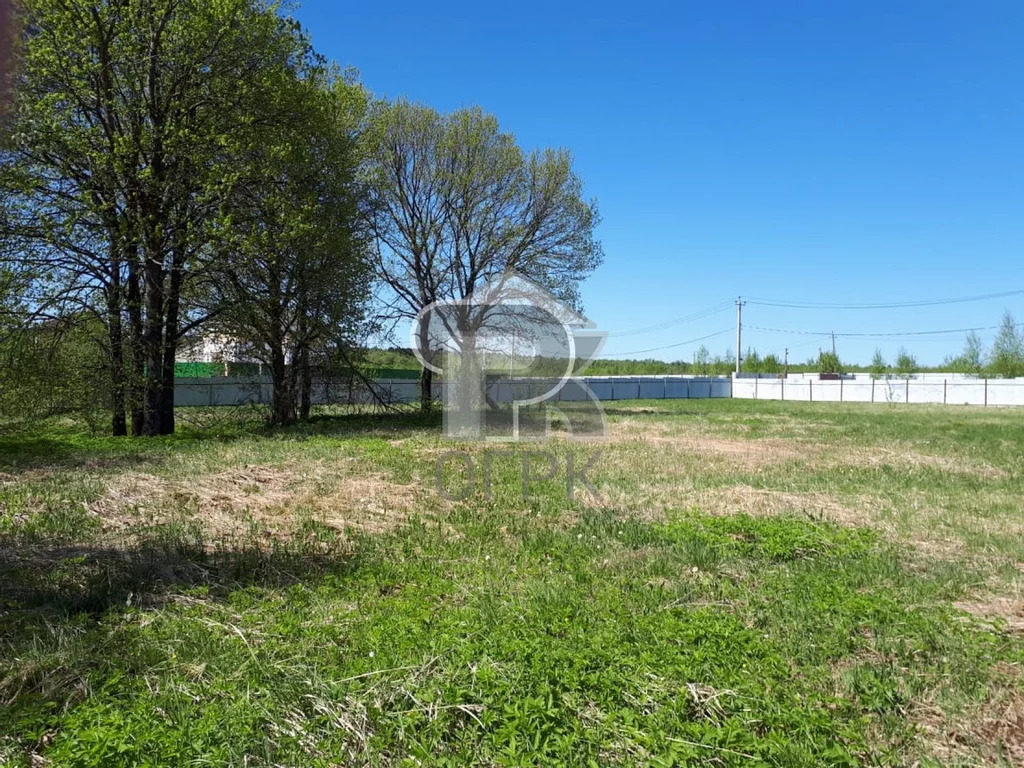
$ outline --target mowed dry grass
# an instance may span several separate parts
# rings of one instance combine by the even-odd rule
[[[411,513],[424,514],[433,506],[419,478],[399,476],[365,456],[334,444],[250,440],[210,442],[197,451],[142,452],[130,461],[92,459],[71,462],[37,463],[0,475],[0,508],[10,533],[28,530],[102,539],[109,546],[131,545],[138,537],[169,526],[185,526],[193,530],[197,539],[217,546],[236,541],[287,541],[313,522],[343,537],[349,532],[380,533],[404,524]]]
[[[405,669],[464,647],[469,636],[484,644],[451,670],[475,669],[480,658],[503,658],[523,687],[467,700],[474,714],[534,695],[551,679],[572,679],[569,666],[531,679],[536,661],[576,657],[548,653],[553,643],[607,663],[606,676],[622,663],[656,657],[652,670],[698,701],[705,692],[749,686],[730,724],[743,732],[752,712],[772,718],[779,689],[793,684],[793,711],[834,698],[871,720],[837,719],[865,732],[867,743],[956,765],[1024,765],[1024,697],[1020,690],[1021,656],[1000,650],[995,670],[977,687],[972,665],[991,652],[971,635],[979,625],[992,649],[1015,647],[1024,635],[1021,527],[1021,430],[1012,414],[955,409],[868,409],[727,401],[715,403],[647,403],[609,406],[610,435],[602,444],[452,445],[440,439],[440,423],[324,420],[305,429],[182,436],[181,440],[144,442],[67,438],[58,453],[27,439],[0,464],[0,522],[16,562],[0,560],[0,569],[24,579],[25,620],[32,624],[10,667],[17,675],[38,631],[28,600],[88,596],[91,611],[109,588],[110,622],[131,628],[139,590],[155,590],[139,628],[161,627],[173,637],[206,637],[223,619],[217,599],[250,582],[259,588],[240,596],[226,634],[253,644],[239,649],[258,677],[267,658],[261,644],[281,638],[284,658],[317,658],[316,669],[276,677],[261,701],[282,704],[279,725],[295,718],[289,687],[299,678],[360,682],[379,669]],[[107,586],[106,547],[133,548],[148,531],[165,531],[172,547],[175,533],[195,531],[201,549],[155,562],[163,569],[151,574],[147,549],[138,553],[143,576],[123,593]],[[436,461],[463,447],[480,469],[485,453],[513,451],[495,463],[493,495],[448,502],[434,488]],[[567,500],[564,475],[537,480],[524,499],[519,454],[546,450],[558,455],[602,452],[589,473],[603,499],[596,501],[581,487]],[[234,688],[240,663],[219,646],[196,654],[196,666],[217,671],[237,702],[266,681],[245,679]],[[561,727],[575,727],[584,714],[623,707],[617,698],[582,707],[597,694],[585,686],[586,697],[553,705]],[[759,676],[724,683],[744,643],[751,643],[749,661],[778,656],[762,673],[781,675],[762,691]],[[640,694],[627,703],[646,736],[683,727],[687,717],[662,719]],[[167,677],[140,694],[140,707],[174,686],[196,684],[173,657],[156,668]],[[729,663],[702,678],[707,637],[722,638]],[[53,729],[66,741],[87,733],[95,713],[71,723],[55,716]],[[380,730],[411,712],[403,692],[373,723]],[[526,623],[544,641],[543,652],[506,645]],[[424,725],[400,723],[386,752],[401,755],[406,733],[422,736]],[[466,681],[456,673],[439,713],[461,704]],[[133,698],[119,693],[97,702],[120,718]],[[870,527],[883,535],[861,550],[854,527]],[[315,656],[343,636],[356,652]],[[328,580],[320,582],[321,554],[340,557]],[[300,597],[310,602],[279,628],[276,620]],[[816,756],[820,739],[837,730],[830,725],[806,741]],[[393,641],[409,643],[407,650],[376,661]],[[607,646],[593,627],[622,630]],[[600,754],[614,754],[621,735],[612,734]],[[618,689],[656,678],[632,674]],[[362,707],[372,691],[344,700]],[[699,624],[694,642],[674,643]],[[57,639],[54,669],[65,669]],[[102,676],[96,675],[88,690],[103,691]],[[315,731],[324,743],[338,730]],[[456,491],[465,481],[451,465]],[[193,722],[191,699],[181,721]],[[821,707],[817,718],[840,717]]]
[[[678,405],[618,407],[609,422],[609,436],[600,465],[601,504],[649,519],[661,519],[672,510],[692,507],[711,514],[796,515],[873,528],[895,541],[911,543],[923,556],[983,560],[1017,569],[1024,568],[1024,499],[1021,494],[1023,446],[1012,442],[997,457],[966,444],[963,448],[933,439],[948,421],[964,416],[952,408],[933,413],[937,432],[851,430],[835,420],[823,420],[823,407],[803,408],[797,403],[791,412],[686,414]],[[874,413],[900,420],[901,414],[877,407]],[[971,408],[974,419],[992,417]],[[1003,424],[1012,414],[1004,412],[996,423]],[[1021,593],[1021,585],[1010,583],[1009,589]]]
[[[797,515],[878,529],[893,540],[909,541],[925,554],[946,557],[979,557],[1019,564],[1024,548],[1024,508],[1021,496],[1022,464],[1004,459],[1020,455],[1015,445],[1003,446],[1002,461],[983,450],[963,450],[934,442],[935,433],[900,428],[904,415],[878,405],[865,413],[876,419],[889,413],[897,426],[887,431],[864,428],[858,413],[849,421],[836,420],[836,405],[755,403],[695,411],[678,402],[610,406],[608,439],[585,449],[602,451],[591,475],[601,494],[599,501],[578,490],[576,504],[566,504],[565,517],[573,521],[589,507],[600,506],[648,520],[662,520],[670,511],[693,508],[712,514]],[[333,443],[243,440],[211,443],[198,451],[143,459],[126,465],[91,457],[73,466],[39,466],[0,475],[0,489],[24,491],[10,520],[20,522],[66,496],[82,496],[81,508],[99,530],[112,534],[167,523],[193,521],[212,539],[246,535],[255,529],[270,537],[287,538],[309,520],[336,530],[383,531],[402,524],[411,515],[437,515],[446,505],[434,485],[437,458],[453,448],[433,429],[360,435],[342,450]],[[980,425],[1005,423],[1007,416],[961,409]],[[940,431],[959,413],[950,407],[928,415]],[[456,445],[478,459],[489,450],[508,450],[510,446]]]
[[[100,498],[86,505],[105,531],[131,530],[141,525],[156,525],[186,521],[198,522],[206,538],[219,539],[243,536],[255,527],[270,536],[289,537],[302,524],[311,520],[343,533],[350,528],[372,533],[386,530],[402,523],[415,504],[419,486],[396,483],[383,473],[366,471],[355,460],[310,464],[292,462],[277,466],[247,466],[185,478],[165,478],[150,474],[131,472],[114,477]]]

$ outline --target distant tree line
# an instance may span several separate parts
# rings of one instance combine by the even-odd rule
[[[366,339],[411,318],[434,301],[463,299],[495,276],[515,269],[573,306],[579,304],[578,285],[601,261],[596,204],[585,200],[569,154],[562,150],[523,151],[492,117],[473,107],[442,115],[428,106],[374,99],[357,80],[314,51],[307,32],[273,5],[256,0],[17,0],[14,64],[2,84],[10,99],[0,132],[0,416],[36,417],[69,412],[104,421],[113,435],[155,436],[175,431],[174,367],[181,350],[205,335],[225,338],[270,373],[274,383],[270,422],[283,425],[310,417],[313,378],[334,366],[362,364]],[[424,373],[423,405],[429,407],[430,373]]]
[[[996,337],[991,347],[987,349],[976,332],[969,333],[959,354],[946,357],[942,364],[937,366],[923,366],[906,347],[900,347],[890,363],[879,348],[875,350],[872,360],[867,365],[847,363],[830,350],[820,350],[818,355],[801,362],[788,362],[773,353],[762,355],[754,348],[748,347],[742,359],[742,370],[747,373],[771,374],[796,373],[868,373],[877,378],[906,376],[921,372],[945,372],[969,375],[1007,378],[1024,377],[1024,331],[1008,310],[1003,317]],[[679,360],[670,362],[654,359],[597,359],[586,368],[586,375],[679,375],[730,376],[735,369],[735,358],[732,349],[714,355],[705,345],[698,348],[689,361]],[[364,353],[366,359],[391,368],[416,368],[418,363],[411,350],[396,347],[388,350],[370,350]]]

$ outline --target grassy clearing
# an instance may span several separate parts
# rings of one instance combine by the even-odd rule
[[[1024,425],[1018,412],[730,401],[609,404],[612,437],[590,473],[602,500],[580,489],[567,501],[564,475],[531,482],[524,500],[520,454],[492,457],[491,492],[449,502],[434,490],[435,462],[445,449],[436,419],[342,416],[281,433],[235,424],[148,442],[91,438],[65,426],[0,439],[0,765],[778,765],[1018,765],[1024,761],[1021,499],[1024,482]],[[555,450],[582,465],[593,448],[556,441]],[[444,482],[460,491],[465,478],[449,463]],[[470,448],[480,467],[484,448]]]

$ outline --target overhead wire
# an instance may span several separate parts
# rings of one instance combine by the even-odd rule
[[[665,330],[672,327],[692,322],[709,317],[727,310],[733,304],[733,300],[728,300],[688,315],[661,322],[653,325],[619,332],[608,333],[609,337],[623,337],[639,335]]]
[[[885,303],[843,304],[828,302],[811,302],[789,301],[754,297],[744,298],[745,302],[756,305],[800,309],[866,310],[870,310],[935,306],[988,300],[1013,296],[1024,294],[1024,288],[1010,291],[980,295],[941,299]]]
[[[606,355],[604,357],[620,357],[641,354],[686,346],[692,344],[719,336],[733,331],[733,328],[727,328],[708,335],[678,343],[657,347],[641,350],[636,350],[628,352],[617,353]]]
[[[983,331],[997,330],[1002,326],[993,326],[953,329],[897,332],[871,333],[839,333],[819,331],[810,331],[761,327],[747,325],[745,329],[767,332],[801,335],[850,338],[908,337],[947,334],[956,334]],[[1024,324],[1017,324],[1021,328]]]

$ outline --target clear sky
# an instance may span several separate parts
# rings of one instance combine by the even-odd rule
[[[736,296],[835,304],[896,303],[1024,291],[1024,2],[1009,0],[698,2],[339,3],[335,0],[306,0],[296,11],[321,53],[358,69],[366,86],[378,96],[403,96],[446,110],[478,103],[526,147],[565,146],[573,152],[588,195],[600,201],[605,263],[583,287],[587,315],[611,334],[606,356],[662,347],[730,329],[704,342],[716,353],[733,348]],[[1024,323],[1024,294],[976,302],[878,310],[802,309],[747,305],[743,345],[804,360],[827,342],[822,337],[754,330],[764,328],[846,333],[885,333],[995,326],[1006,308]],[[963,334],[904,338],[839,338],[838,349],[843,360],[868,362],[876,345],[891,359],[902,344],[927,364],[961,348]],[[729,301],[717,314],[639,334],[622,334],[685,317]],[[643,354],[664,359],[690,359],[699,342]]]

